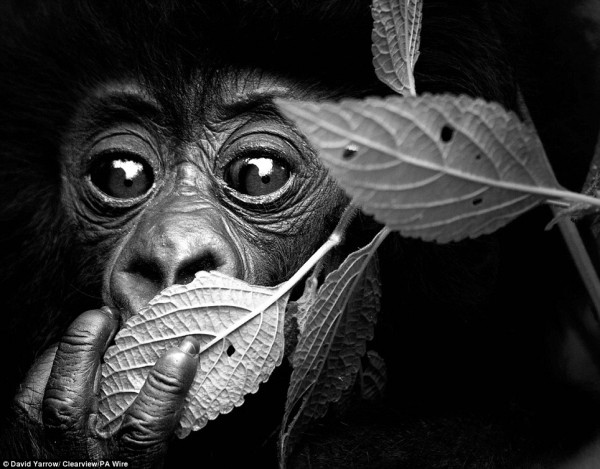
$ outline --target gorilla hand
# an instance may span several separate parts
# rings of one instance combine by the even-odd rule
[[[19,417],[15,423],[20,433],[25,430],[32,434],[32,447],[24,452],[33,457],[67,459],[116,459],[130,462],[133,467],[154,467],[161,464],[169,441],[177,423],[179,414],[197,369],[199,344],[193,337],[186,338],[179,347],[170,350],[158,360],[136,399],[125,414],[122,426],[115,436],[109,440],[100,439],[93,430],[96,414],[101,359],[117,330],[118,322],[108,307],[98,310],[87,311],[77,318],[70,326],[58,345],[48,350],[32,367],[16,398],[17,409]]]

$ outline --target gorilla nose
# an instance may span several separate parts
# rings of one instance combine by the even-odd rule
[[[161,216],[159,220],[140,224],[118,257],[111,275],[109,287],[109,294],[111,302],[128,316],[138,311],[163,289],[175,284],[186,284],[191,282],[198,271],[209,271],[214,270],[236,277],[240,277],[242,264],[241,255],[230,236],[216,223],[203,217],[186,216],[179,214],[175,216]]]

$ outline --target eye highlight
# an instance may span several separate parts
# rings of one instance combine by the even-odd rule
[[[113,153],[105,157],[99,158],[92,166],[90,173],[90,179],[93,185],[108,196],[119,199],[131,199],[139,197],[147,193],[152,187],[154,183],[154,174],[150,165],[141,158],[136,155],[124,153]]]
[[[289,167],[286,163],[275,158],[263,156],[249,157],[236,159],[227,166],[225,173],[225,181],[228,185],[239,193],[251,196],[262,196],[275,192],[286,184],[290,177],[290,171]]]

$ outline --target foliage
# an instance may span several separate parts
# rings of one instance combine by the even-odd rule
[[[318,103],[278,101],[281,111],[298,125],[319,152],[323,162],[359,208],[376,217],[385,226],[370,244],[353,253],[318,287],[315,274],[306,282],[305,295],[294,306],[299,327],[297,346],[291,358],[293,369],[279,441],[280,461],[282,468],[309,422],[324,415],[329,405],[340,400],[357,380],[361,388],[372,382],[375,390],[364,394],[375,395],[383,386],[386,365],[380,357],[366,349],[378,314],[380,293],[375,250],[392,230],[431,241],[446,242],[490,233],[540,203],[557,203],[579,210],[600,206],[597,198],[567,191],[558,185],[535,130],[498,104],[462,96],[438,95],[416,96],[414,70],[419,54],[422,0],[373,0],[373,62],[377,76],[393,90],[406,96]],[[244,395],[257,390],[259,383],[265,381],[283,356],[283,314],[289,291],[342,240],[349,218],[345,216],[329,239],[290,280],[274,288],[259,287],[215,273],[199,273],[192,285],[171,287],[152,300],[148,308],[132,318],[118,334],[116,342],[106,355],[101,392],[99,433],[107,435],[118,429],[120,416],[135,398],[149,370],[160,355],[189,335],[198,336],[202,345],[199,368],[177,434],[184,436],[243,402]],[[359,362],[364,355],[372,367],[363,373]]]
[[[199,430],[209,421],[243,403],[245,394],[256,392],[260,383],[266,380],[283,358],[283,319],[287,296],[277,297],[273,288],[255,286],[217,272],[198,272],[194,281],[187,285],[173,285],[152,299],[148,307],[131,318],[117,336],[114,345],[107,351],[102,369],[101,398],[99,405],[98,433],[106,437],[118,430],[123,414],[136,397],[153,365],[166,350],[176,346],[187,336],[195,336],[199,340],[201,357],[197,373],[187,398],[177,432],[177,436],[184,437],[192,430]]]
[[[415,98],[409,97],[370,98],[365,100],[344,100],[338,103],[320,103],[281,101],[279,106],[321,150],[320,155],[334,177],[365,212],[375,215],[376,219],[404,235],[442,242],[458,240],[492,232],[549,197],[578,200],[580,195],[561,189],[555,179],[535,132],[520,121],[514,113],[506,112],[497,104],[463,96],[426,95]]]
[[[280,459],[285,461],[299,435],[309,422],[324,415],[330,403],[338,401],[346,390],[352,386],[359,370],[361,356],[365,354],[367,341],[373,338],[373,331],[379,309],[381,290],[379,280],[377,259],[373,257],[379,245],[388,233],[384,229],[368,245],[350,255],[337,270],[329,274],[315,297],[298,307],[302,316],[300,337],[291,361],[293,369],[287,396],[286,407],[280,434]]]

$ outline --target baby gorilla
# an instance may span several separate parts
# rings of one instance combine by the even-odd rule
[[[110,440],[97,439],[93,432],[97,401],[98,369],[106,349],[120,325],[168,285],[189,283],[197,271],[216,270],[254,284],[275,285],[293,274],[331,233],[348,200],[331,180],[303,135],[277,111],[272,98],[329,99],[391,94],[375,77],[372,64],[370,1],[240,0],[161,2],[5,0],[0,6],[0,121],[0,278],[3,324],[0,330],[0,356],[5,357],[1,394],[3,425],[0,456],[14,460],[51,459],[60,460],[119,459],[140,467],[158,466],[166,459],[173,468],[189,454],[205,467],[275,467],[277,430],[284,404],[288,370],[285,363],[241,406],[181,441],[170,439],[197,365],[197,342],[186,339],[158,361],[116,435]],[[547,281],[553,274],[536,230],[506,228],[499,270],[495,237],[446,247],[395,238],[380,257],[383,283],[382,309],[372,345],[386,361],[388,377],[384,402],[358,405],[342,417],[310,428],[291,462],[314,467],[527,467],[527,463],[553,461],[585,442],[597,427],[589,400],[567,393],[547,379],[544,328],[554,307]],[[515,81],[503,48],[488,22],[489,13],[502,2],[426,0],[416,81],[418,91],[464,93],[516,107]],[[351,234],[368,239],[367,224],[361,219]],[[567,432],[571,446],[558,447]]]
[[[318,99],[363,93],[368,83],[377,83],[370,66],[348,81],[343,68],[358,41],[333,31],[360,22],[368,35],[370,24],[355,5],[343,18],[319,6],[302,5],[286,10],[250,2],[185,2],[160,5],[143,1],[130,8],[118,2],[3,2],[0,14],[3,40],[2,61],[12,66],[2,71],[2,125],[1,224],[2,260],[3,314],[7,319],[0,342],[1,352],[14,357],[4,374],[9,385],[2,390],[3,439],[1,453],[15,458],[88,459],[108,458],[135,461],[138,466],[153,465],[162,459],[197,365],[197,342],[188,339],[159,360],[133,406],[129,409],[122,430],[110,441],[97,440],[92,431],[97,403],[99,363],[119,327],[162,290],[174,284],[188,284],[198,271],[216,271],[259,285],[275,285],[292,275],[331,233],[348,200],[329,177],[305,137],[273,105],[273,98]],[[248,420],[259,441],[248,439],[257,448],[266,436],[256,430],[267,421],[271,384],[260,388],[268,402]],[[292,17],[300,26],[324,22],[310,39],[297,34],[275,40]],[[16,419],[9,405],[17,393]],[[282,383],[277,392],[280,401],[286,397]],[[267,437],[277,424],[269,420]]]
[[[296,269],[314,251],[332,228],[333,216],[342,210],[346,199],[327,174],[303,136],[277,112],[273,97],[314,98],[289,81],[253,72],[232,73],[212,82],[199,72],[187,83],[179,83],[179,89],[163,94],[150,84],[130,80],[102,85],[90,91],[73,115],[61,146],[60,169],[62,178],[61,199],[69,209],[69,223],[76,227],[77,242],[103,253],[102,296],[109,307],[86,312],[74,321],[60,341],[54,359],[51,352],[43,357],[31,372],[18,400],[32,422],[41,426],[49,452],[53,457],[119,459],[150,464],[164,454],[197,366],[198,341],[190,337],[158,361],[141,392],[127,412],[118,437],[109,442],[96,440],[89,430],[95,406],[100,361],[120,322],[139,311],[160,291],[172,285],[189,283],[197,271],[214,270],[257,284],[277,284]],[[316,231],[309,226],[324,227]]]

